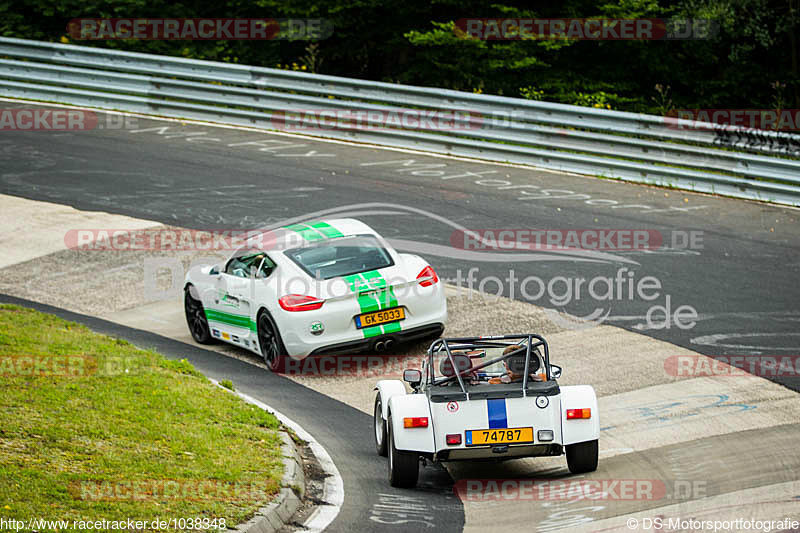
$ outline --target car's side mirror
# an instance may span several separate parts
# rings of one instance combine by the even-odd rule
[[[212,267],[209,272],[209,275],[219,275],[220,271],[219,270],[219,265],[216,265]]]
[[[550,373],[552,378],[554,379],[558,379],[561,377],[562,373],[562,369],[560,366],[551,364],[550,367]]]
[[[415,388],[419,386],[422,380],[422,374],[420,370],[416,369],[406,369],[403,373],[403,380],[409,383],[413,387]]]

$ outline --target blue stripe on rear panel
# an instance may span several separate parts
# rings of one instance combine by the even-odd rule
[[[489,425],[489,429],[504,428],[508,427],[507,419],[506,404],[505,399],[488,399],[487,402]]]

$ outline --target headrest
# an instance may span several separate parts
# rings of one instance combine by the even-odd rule
[[[525,363],[527,347],[520,347],[519,349],[511,351],[509,356],[506,360],[506,364],[510,371],[514,372],[516,374],[523,374],[525,370]],[[531,356],[528,370],[529,374],[539,371],[540,363],[538,355],[538,351],[534,349],[531,352]]]
[[[462,375],[472,368],[472,362],[469,356],[462,354],[451,353],[459,374],[463,374]],[[442,376],[449,377],[456,375],[454,371],[453,366],[449,358],[443,358],[440,364],[440,372]]]

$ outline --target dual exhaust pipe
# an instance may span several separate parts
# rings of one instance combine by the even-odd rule
[[[388,339],[384,341],[381,340],[375,343],[374,348],[375,352],[382,352],[391,349],[395,346],[395,339]]]

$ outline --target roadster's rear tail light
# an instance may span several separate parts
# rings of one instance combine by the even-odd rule
[[[438,283],[439,279],[436,273],[433,268],[429,265],[424,268],[418,275],[416,279],[419,280],[419,285],[423,287],[431,286]]]
[[[461,434],[447,434],[446,437],[446,443],[449,445],[460,445],[461,443]]]
[[[428,417],[407,417],[403,419],[404,423],[404,428],[424,427],[428,427]]]
[[[567,419],[587,419],[591,418],[591,408],[584,408],[580,409],[567,409]]]
[[[289,294],[279,298],[279,304],[284,310],[292,312],[305,311],[320,309],[325,301],[312,296],[293,294]]]

